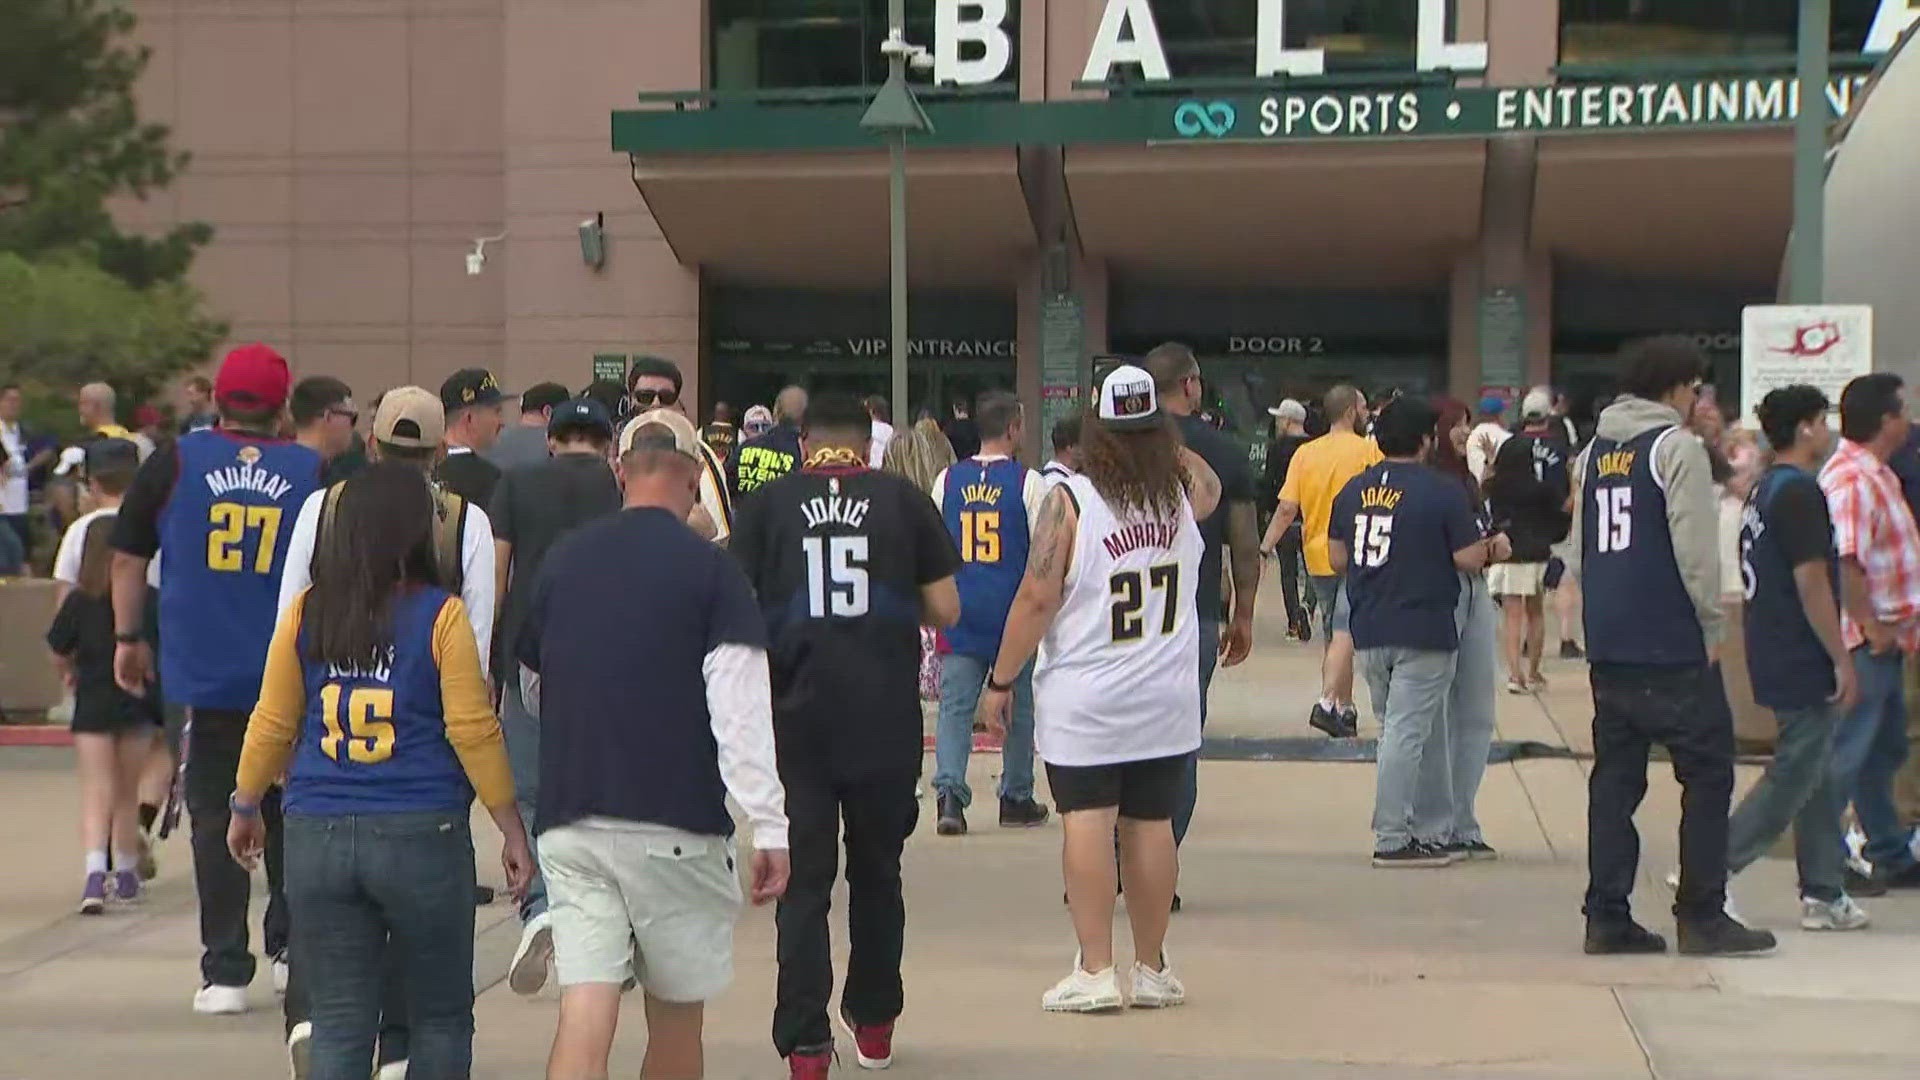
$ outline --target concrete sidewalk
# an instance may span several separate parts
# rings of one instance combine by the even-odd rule
[[[1184,912],[1175,919],[1169,948],[1191,994],[1181,1010],[1091,1018],[1043,1015],[1038,997],[1071,963],[1072,937],[1059,901],[1058,830],[1000,831],[981,807],[972,836],[940,839],[924,824],[908,846],[908,997],[893,1074],[905,1078],[1140,1078],[1358,1080],[1477,1077],[1846,1080],[1911,1076],[1920,1062],[1920,896],[1867,901],[1877,927],[1862,934],[1820,936],[1797,930],[1791,864],[1767,860],[1739,881],[1746,913],[1783,936],[1777,957],[1734,962],[1584,957],[1580,952],[1585,783],[1582,761],[1543,759],[1490,768],[1479,807],[1502,861],[1437,870],[1375,871],[1367,863],[1373,771],[1368,765],[1212,762],[1202,765],[1202,802],[1183,861]],[[264,974],[254,984],[255,1013],[231,1020],[193,1017],[197,945],[187,847],[178,836],[162,850],[162,875],[144,906],[91,920],[69,914],[79,886],[69,750],[19,748],[0,754],[0,1037],[0,1080],[267,1078],[285,1075],[278,1014]],[[519,931],[505,904],[480,911],[475,1078],[503,1080],[540,1076],[556,1012],[552,995],[523,1001],[498,983]],[[1317,647],[1284,645],[1269,619],[1254,659],[1217,682],[1210,731],[1261,736],[1300,734],[1317,685]],[[771,912],[752,910],[739,925],[736,985],[709,1010],[709,1078],[784,1077],[767,1041],[774,973]],[[1567,728],[1584,728],[1582,668],[1554,661],[1546,698],[1501,696],[1500,735],[1567,745]],[[1637,911],[1652,927],[1670,932],[1669,893],[1656,881],[1673,863],[1677,789],[1659,766],[1641,819],[1646,849]],[[630,1001],[614,1075],[635,1076],[644,1041],[639,1001]],[[476,825],[483,877],[497,880],[497,849],[489,826]],[[976,791],[984,788],[999,759],[975,757]]]

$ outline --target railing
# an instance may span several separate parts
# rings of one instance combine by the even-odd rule
[[[1792,73],[1797,60],[1793,53],[1757,53],[1693,57],[1667,57],[1645,60],[1565,62],[1557,65],[1551,70],[1561,82],[1630,81]],[[1872,70],[1880,57],[1850,52],[1831,55],[1829,62],[1833,74],[1863,74]]]

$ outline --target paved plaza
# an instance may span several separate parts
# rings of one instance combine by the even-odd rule
[[[1920,1061],[1920,894],[1865,901],[1877,926],[1859,935],[1813,935],[1796,929],[1791,863],[1769,858],[1738,880],[1745,915],[1782,935],[1774,958],[1723,961],[1584,957],[1579,950],[1584,859],[1584,761],[1545,757],[1490,768],[1481,800],[1482,819],[1503,860],[1439,870],[1377,871],[1368,866],[1372,768],[1360,764],[1216,761],[1202,765],[1202,804],[1182,860],[1185,911],[1175,918],[1169,948],[1191,994],[1183,1009],[1102,1017],[1044,1016],[1038,995],[1068,968],[1073,944],[1060,899],[1058,829],[999,831],[978,806],[973,834],[936,838],[925,818],[907,850],[907,1001],[893,1074],[904,1079],[1393,1080],[1456,1077],[1863,1080],[1912,1076]],[[69,750],[3,749],[0,753],[0,1080],[277,1078],[285,1075],[279,1016],[264,969],[253,988],[254,1013],[240,1018],[195,1018],[196,922],[187,846],[178,835],[163,848],[161,875],[144,905],[90,920],[70,914],[79,880]],[[542,1076],[556,998],[518,999],[500,982],[518,927],[506,903],[479,912],[476,1080]],[[1255,659],[1216,682],[1212,734],[1257,737],[1304,735],[1318,650],[1281,642],[1279,621],[1266,617]],[[736,985],[708,1011],[709,1078],[784,1077],[767,1041],[774,973],[771,911],[750,910],[739,925]],[[1542,698],[1500,697],[1500,737],[1586,750],[1583,667],[1555,661]],[[1659,765],[1641,820],[1647,848],[1637,906],[1643,921],[1670,935],[1669,894],[1658,880],[1672,864],[1678,789]],[[613,1075],[636,1076],[644,1038],[638,999],[629,1006]],[[483,878],[499,878],[491,827],[477,823]],[[998,764],[985,754],[975,759],[976,791]],[[859,1075],[848,1053],[840,1074]]]

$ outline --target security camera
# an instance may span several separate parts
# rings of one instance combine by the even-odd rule
[[[890,59],[897,56],[903,59],[908,66],[918,69],[927,69],[933,66],[932,54],[924,47],[908,43],[904,38],[901,31],[897,28],[890,31],[888,37],[881,43],[880,50],[882,55]]]
[[[483,273],[486,260],[483,251],[475,251],[467,254],[465,258],[466,262],[466,271],[469,276],[477,276]]]

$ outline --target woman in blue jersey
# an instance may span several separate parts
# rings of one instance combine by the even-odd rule
[[[250,719],[233,796],[229,846],[236,859],[251,867],[265,840],[258,805],[268,785],[285,773],[287,891],[298,931],[293,951],[312,998],[311,1042],[306,1046],[310,1080],[366,1080],[380,1020],[382,975],[390,947],[404,978],[411,1033],[410,1074],[421,1077],[465,1078],[471,1066],[474,860],[467,805],[476,793],[505,839],[502,860],[511,889],[524,889],[533,864],[474,638],[461,600],[433,585],[433,501],[416,468],[378,462],[345,483],[332,542],[316,554],[312,586],[293,602],[274,632],[258,703]]]

